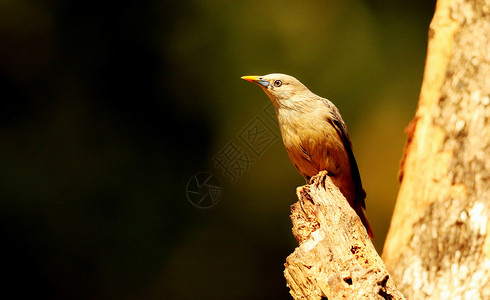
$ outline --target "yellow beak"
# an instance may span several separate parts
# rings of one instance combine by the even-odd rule
[[[256,83],[265,87],[268,87],[270,85],[269,82],[263,79],[259,76],[243,76],[240,78],[250,82]]]
[[[241,79],[243,79],[247,81],[254,82],[258,81],[259,80],[259,76],[242,76]]]

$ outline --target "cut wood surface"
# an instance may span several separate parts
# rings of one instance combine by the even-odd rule
[[[405,299],[396,288],[383,262],[376,251],[360,219],[336,186],[332,182],[326,172],[322,172],[318,175],[313,177],[310,184],[296,189],[299,201],[291,207],[292,212],[291,219],[293,223],[293,233],[300,246],[287,258],[284,273],[293,299]]]

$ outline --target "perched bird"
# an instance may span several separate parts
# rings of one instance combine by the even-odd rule
[[[286,149],[293,164],[303,177],[309,182],[310,178],[322,171],[327,171],[333,182],[340,190],[351,206],[357,213],[372,239],[373,234],[364,210],[366,193],[363,189],[357,164],[353,154],[352,147],[347,128],[336,106],[330,101],[315,94],[294,77],[283,74],[270,74],[263,76],[243,76],[242,79],[258,84],[266,93],[274,105],[283,141]]]

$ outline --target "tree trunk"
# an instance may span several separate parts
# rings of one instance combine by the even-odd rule
[[[405,299],[396,288],[381,259],[378,255],[360,219],[336,186],[332,182],[326,172],[322,172],[311,179],[311,184],[298,188],[297,192],[299,201],[292,206],[293,234],[301,245],[287,258],[284,273],[293,299],[321,299],[325,297],[329,299]]]
[[[490,224],[488,220],[490,213],[490,1],[453,0],[439,0],[430,26],[428,51],[423,83],[416,115],[411,125],[401,169],[401,185],[390,228],[383,251],[383,257],[387,267],[403,294],[410,299],[490,299]]]

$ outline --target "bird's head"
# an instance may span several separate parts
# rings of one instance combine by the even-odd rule
[[[242,79],[258,84],[266,93],[275,105],[280,106],[290,105],[297,101],[301,101],[305,98],[302,96],[308,96],[312,93],[300,81],[293,77],[285,74],[274,73],[262,76],[243,76]]]

